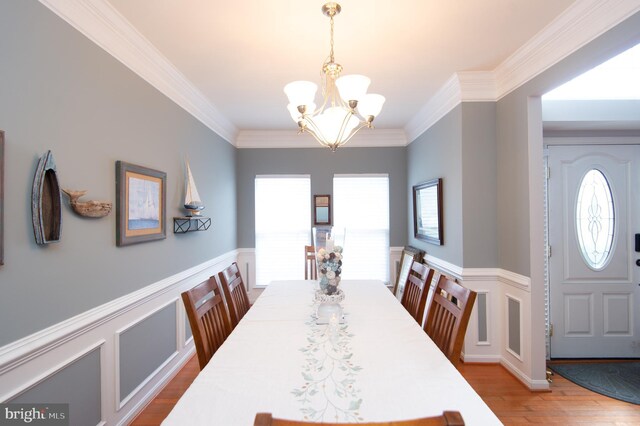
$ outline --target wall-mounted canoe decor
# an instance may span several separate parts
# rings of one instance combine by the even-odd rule
[[[70,205],[74,212],[81,216],[95,218],[103,217],[109,214],[112,208],[112,203],[105,201],[96,201],[92,200],[86,201],[79,201],[80,197],[84,196],[88,192],[85,190],[77,190],[61,189],[69,198]]]
[[[4,265],[4,198],[4,132],[0,129],[0,265]]]
[[[55,162],[50,149],[46,154],[39,159],[34,178],[32,189],[32,217],[36,242],[41,245],[59,241],[61,236],[61,228],[62,224],[61,213],[61,194],[57,174]]]

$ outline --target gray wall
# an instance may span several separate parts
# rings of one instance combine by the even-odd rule
[[[406,242],[406,221],[407,204],[405,147],[371,148],[356,148],[342,147],[335,153],[323,148],[305,149],[238,149],[237,183],[238,187],[238,246],[244,248],[255,248],[255,201],[254,180],[256,175],[265,174],[311,174],[311,194],[332,194],[333,174],[364,173],[385,173],[389,174],[390,210],[390,246],[404,246]]]
[[[494,102],[464,102],[462,106],[462,201],[463,223],[463,262],[461,266],[468,268],[489,268],[498,266],[497,213],[497,175],[496,171],[497,161],[496,136],[496,106]]]
[[[498,232],[499,244],[499,264],[501,268],[527,276],[530,276],[529,199],[529,193],[528,136],[527,131],[528,119],[526,97],[523,101],[508,95],[497,103],[497,202],[498,208],[497,215],[499,226]]]
[[[2,1],[0,5],[0,128],[5,131],[5,264],[0,270],[0,346],[122,296],[236,248],[236,149],[36,1]],[[38,157],[52,149],[58,168],[62,188],[89,189],[88,198],[115,201],[115,161],[122,160],[167,172],[167,239],[124,247],[115,247],[115,211],[103,219],[88,219],[75,216],[64,202],[61,242],[43,247],[35,245],[30,211],[31,185]],[[174,236],[171,217],[182,215],[183,165],[185,155],[189,158],[198,189],[207,208],[204,212],[214,218],[209,231]]]
[[[527,102],[529,97],[540,96],[640,42],[640,12],[636,14],[523,85],[498,101],[497,106],[498,189],[499,257],[500,267],[526,276],[530,276],[529,192],[529,163],[528,107]]]
[[[407,149],[408,200],[407,225],[409,243],[434,256],[462,267],[497,267],[524,275],[530,276],[529,133],[528,97],[541,95],[640,42],[640,12],[602,36],[496,102],[466,102],[459,105],[447,114],[410,144]],[[439,246],[423,242],[413,237],[413,228],[411,188],[418,183],[438,177],[443,177],[444,215],[444,245]]]
[[[405,225],[408,230],[409,244],[424,250],[431,255],[459,266],[463,264],[463,232],[462,155],[462,105],[458,105],[409,145],[406,152],[407,160],[407,185],[404,190],[408,197],[408,208]],[[435,178],[442,178],[443,194],[443,245],[439,246],[422,241],[414,238],[412,186]]]

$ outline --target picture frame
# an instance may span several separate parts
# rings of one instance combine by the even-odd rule
[[[331,196],[327,194],[323,194],[321,195],[314,195],[314,206],[313,210],[314,218],[314,225],[331,225]]]
[[[417,239],[438,245],[443,245],[443,199],[442,178],[436,178],[413,186],[413,205],[414,235]]]
[[[166,173],[160,171],[121,161],[116,161],[116,246],[123,246],[166,238]]]
[[[4,161],[4,131],[0,130],[0,265],[4,265]]]
[[[413,261],[422,262],[424,257],[424,251],[411,246],[407,246],[403,249],[396,277],[396,281],[393,289],[393,293],[400,302],[404,292],[404,287],[411,271],[411,266]]]

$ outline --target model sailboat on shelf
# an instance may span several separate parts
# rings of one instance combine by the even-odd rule
[[[200,213],[205,207],[199,196],[191,171],[188,160],[186,163],[186,175],[187,173],[184,207],[188,212],[188,216],[200,216]]]

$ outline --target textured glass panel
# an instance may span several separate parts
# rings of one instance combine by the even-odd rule
[[[615,219],[615,214],[611,189],[607,180],[603,173],[597,169],[591,169],[583,177],[578,194],[576,208],[576,230],[579,246],[584,260],[589,267],[596,270],[603,269],[609,258],[613,242]]]

